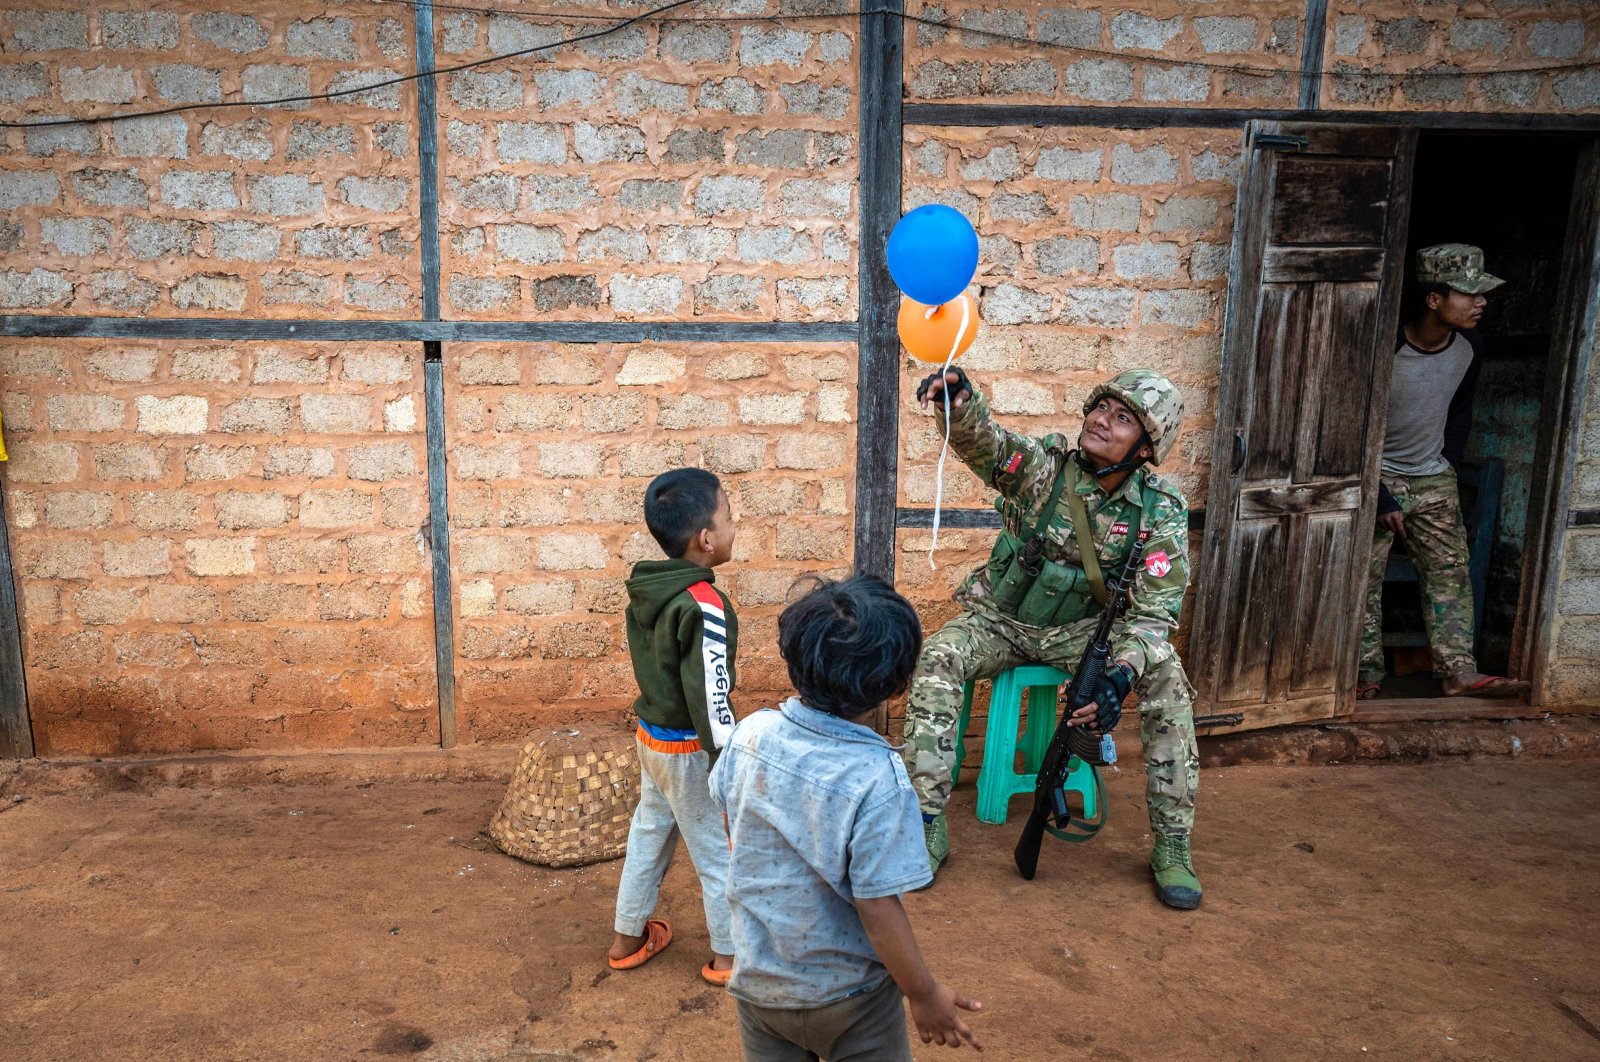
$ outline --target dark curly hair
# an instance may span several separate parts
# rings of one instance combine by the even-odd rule
[[[806,706],[844,718],[856,717],[904,691],[913,672],[922,643],[921,624],[911,604],[884,581],[871,575],[859,575],[838,582],[818,579],[814,589],[785,609],[779,619],[779,645],[791,681]]]

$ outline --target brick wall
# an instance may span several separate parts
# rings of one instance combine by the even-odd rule
[[[649,319],[853,320],[856,314],[856,58],[852,18],[814,23],[642,23],[614,35],[507,64],[453,74],[441,82],[443,270],[446,313],[461,318],[551,315],[566,319]],[[443,66],[576,35],[594,24],[537,22],[506,15],[442,12],[437,55]]]
[[[739,607],[741,710],[770,704],[788,685],[776,648],[775,618],[791,584],[806,572],[842,573],[851,563],[855,356],[852,347],[687,345],[673,347],[606,345],[451,345],[446,367],[447,415],[453,442],[450,485],[461,733],[463,741],[506,741],[575,712],[616,710],[631,702],[637,692],[624,650],[625,577],[635,561],[663,556],[643,525],[642,498],[650,478],[670,468],[697,464],[722,476],[738,523],[734,557],[717,578]]]
[[[0,472],[18,568],[35,730],[46,754],[428,743],[437,740],[419,345],[12,341],[0,346],[0,402],[15,460]],[[752,21],[647,23],[614,36],[438,80],[442,307],[448,319],[850,321],[858,315],[857,20],[759,21],[816,9],[793,0],[705,0],[690,15],[754,15]],[[785,687],[773,631],[784,594],[804,571],[843,571],[853,550],[855,349],[829,344],[446,345],[444,369],[461,740],[505,741],[578,712],[615,710],[632,696],[622,645],[620,583],[633,560],[655,554],[637,512],[647,478],[674,463],[701,463],[725,476],[740,522],[737,557],[726,573],[745,625],[741,708],[769,701]],[[417,93],[409,84],[302,106],[206,111],[110,126],[8,131],[0,140],[0,311],[84,315],[416,319],[421,303]],[[1204,500],[1241,135],[1236,131],[906,127],[904,201],[952,203],[978,225],[983,332],[963,363],[991,390],[998,415],[1023,431],[1075,430],[1083,391],[1123,366],[1155,365],[1184,387],[1191,417],[1167,470],[1199,508]],[[292,3],[269,12],[242,2],[92,5],[35,0],[0,12],[0,109],[27,118],[335,90],[414,70],[410,8]],[[908,8],[959,27],[907,26],[905,84],[908,101],[1282,108],[1296,101],[1304,3],[1297,1],[1060,5],[945,2]],[[1592,7],[1572,0],[1426,5],[1338,0],[1329,15],[1326,65],[1325,106],[1590,111],[1600,107],[1600,74],[1468,70],[1570,61],[1596,47]],[[593,4],[564,20],[436,10],[438,64],[468,62],[592,29]],[[949,590],[986,551],[992,532],[947,530],[930,571],[925,530],[899,533],[897,575],[932,627],[950,615]],[[1593,683],[1587,589],[1600,575],[1583,531],[1572,532],[1554,680],[1562,691]],[[930,506],[940,439],[902,397],[900,505]],[[946,506],[987,506],[977,479],[954,463],[946,472]],[[1584,464],[1574,505],[1600,506]],[[982,29],[1064,46],[1043,50],[995,39]],[[929,370],[905,361],[901,396]]]
[[[1270,0],[1201,6],[1176,0],[1134,5],[1095,2],[1044,6],[1025,2],[973,3],[909,3],[907,11],[962,27],[955,31],[923,24],[907,30],[908,95],[916,101],[1038,103],[1089,105],[1190,105],[1214,102],[1230,106],[1291,106],[1295,95],[1304,4],[1295,0]],[[1230,63],[1261,69],[1262,73],[1228,70]],[[1194,65],[1173,64],[1172,60],[1192,60]]]
[[[403,84],[318,103],[254,109],[204,110],[105,125],[5,130],[0,178],[0,252],[11,252],[0,270],[0,311],[115,315],[291,317],[416,316],[420,304],[415,87]],[[30,120],[243,98],[270,99],[352,87],[414,71],[409,13],[400,8],[372,13],[309,5],[271,12],[246,4],[127,5],[123,11],[96,5],[32,2],[0,11],[0,36],[8,52],[0,73],[0,110]]]
[[[1559,575],[1552,652],[1546,683],[1547,697],[1556,703],[1600,704],[1600,526],[1565,528],[1564,563]],[[1587,353],[1588,392],[1585,415],[1581,421],[1577,463],[1570,504],[1572,509],[1600,510],[1600,376],[1595,367],[1595,349],[1592,343]]]
[[[0,349],[0,401],[11,459],[3,468],[35,741],[41,755],[426,743],[439,736],[428,557],[423,536],[427,510],[419,352],[395,345],[142,343],[79,341],[13,342]]]
[[[1591,112],[1600,109],[1600,69],[1542,71],[1527,69],[1592,57],[1600,32],[1593,4],[1578,0],[1556,0],[1529,4],[1473,0],[1447,5],[1420,5],[1402,0],[1336,0],[1329,4],[1322,99],[1329,108],[1491,111]]]

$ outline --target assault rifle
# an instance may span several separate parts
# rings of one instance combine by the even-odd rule
[[[1144,540],[1136,539],[1121,573],[1106,584],[1107,600],[1099,622],[1072,681],[1058,725],[1038,771],[1032,811],[1014,851],[1015,862],[1023,879],[1034,879],[1043,836],[1049,824],[1063,830],[1071,824],[1063,788],[1073,755],[1069,742],[1073,727],[1067,723],[1071,715],[1092,701],[1111,652],[1110,639],[1113,628],[1126,608],[1127,593],[1137,575],[1145,545]]]

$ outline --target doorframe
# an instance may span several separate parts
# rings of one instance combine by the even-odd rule
[[[1530,703],[1541,708],[1549,704],[1549,667],[1567,535],[1587,395],[1590,366],[1600,318],[1600,138],[1590,138],[1578,152],[1562,257],[1561,279],[1541,410],[1556,419],[1536,445],[1519,601],[1511,655],[1512,671],[1527,677],[1532,684]],[[1576,297],[1586,287],[1588,296],[1580,303]]]
[[[1366,722],[1409,720],[1528,718],[1563,707],[1551,704],[1546,687],[1569,517],[1583,419],[1590,360],[1600,313],[1600,162],[1600,138],[1589,137],[1576,158],[1562,249],[1556,320],[1546,361],[1545,383],[1540,405],[1544,425],[1536,441],[1517,611],[1513,629],[1510,674],[1531,681],[1529,701],[1468,697],[1383,698],[1355,703],[1351,711],[1338,718]],[[1567,131],[1547,132],[1534,130],[1526,135],[1553,137],[1574,135]],[[1433,131],[1488,135],[1481,129],[1462,128]],[[1579,306],[1580,284],[1587,287],[1588,298]],[[1555,423],[1549,423],[1548,411],[1555,411]]]

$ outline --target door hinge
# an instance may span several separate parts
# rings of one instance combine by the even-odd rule
[[[1259,149],[1286,150],[1296,151],[1305,150],[1309,145],[1308,137],[1287,134],[1257,133],[1252,140],[1252,146]]]

